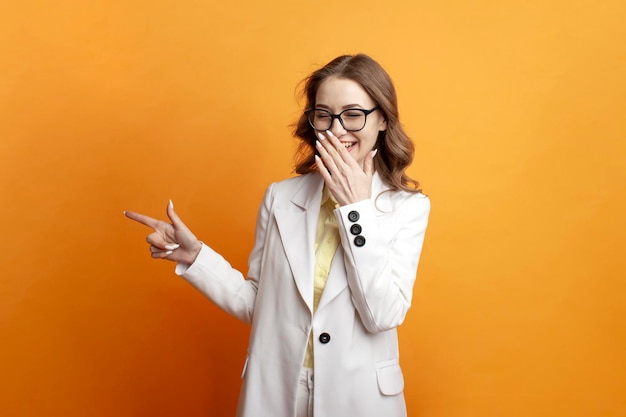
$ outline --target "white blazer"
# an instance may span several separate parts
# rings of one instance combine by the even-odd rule
[[[211,248],[204,246],[193,265],[177,264],[176,271],[226,312],[252,325],[237,414],[241,417],[294,417],[296,410],[297,387],[310,331],[314,338],[314,417],[406,417],[406,409],[403,395],[404,379],[400,368],[396,327],[402,323],[411,304],[412,292],[430,209],[429,199],[421,194],[387,190],[379,175],[374,175],[371,199],[335,209],[342,241],[332,263],[327,283],[314,316],[313,312],[314,245],[324,179],[316,172],[269,185],[258,214],[254,247],[250,255],[247,279]]]

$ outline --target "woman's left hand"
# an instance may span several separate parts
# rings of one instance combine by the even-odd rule
[[[352,204],[370,198],[371,194],[371,186],[374,169],[373,158],[377,151],[370,151],[364,160],[363,167],[358,163],[340,141],[329,130],[324,134],[318,132],[319,140],[315,143],[320,156],[316,156],[316,163],[327,187],[340,205]]]

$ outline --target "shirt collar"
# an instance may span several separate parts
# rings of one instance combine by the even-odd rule
[[[321,207],[328,203],[331,208],[338,208],[339,206],[338,202],[336,200],[325,185],[323,187],[322,196],[320,204]]]

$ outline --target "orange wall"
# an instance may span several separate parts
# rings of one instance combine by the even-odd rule
[[[257,207],[267,183],[291,175],[293,144],[288,126],[300,111],[293,88],[307,73],[340,53],[365,51],[381,61],[395,79],[405,126],[416,140],[418,153],[410,173],[421,180],[434,208],[415,292],[415,303],[400,333],[409,415],[420,417],[609,417],[626,416],[626,255],[626,117],[626,5],[621,1],[397,1],[294,2],[290,0],[217,2],[163,1],[93,2],[4,1],[0,15],[0,168],[2,231],[0,297],[0,414],[4,416],[226,416],[234,411],[248,328],[223,314],[174,274],[172,264],[150,261],[144,240],[147,230],[122,218],[123,209],[161,216],[169,198],[194,231],[245,271]]]

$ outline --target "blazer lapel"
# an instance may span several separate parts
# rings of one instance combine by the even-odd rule
[[[287,207],[275,209],[275,218],[278,226],[280,238],[282,243],[297,287],[304,301],[312,312],[313,308],[313,276],[315,257],[314,252],[315,236],[320,207],[323,184],[323,178],[318,174],[310,174],[302,178],[301,186],[293,195]]]

